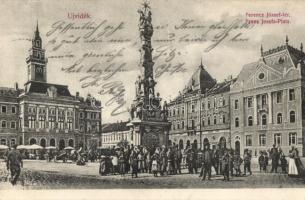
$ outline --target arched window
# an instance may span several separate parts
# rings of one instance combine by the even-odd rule
[[[50,140],[50,146],[54,146],[55,148],[55,139],[53,138],[51,139]]]
[[[282,115],[283,114],[279,113],[277,115],[277,124],[281,124],[282,122]]]
[[[45,147],[46,147],[46,139],[42,138],[40,141],[40,146]]]
[[[70,145],[68,146],[74,147],[74,140],[73,139],[69,139],[68,144]]]
[[[235,127],[239,127],[239,118],[235,118]]]
[[[190,146],[190,141],[188,140],[187,139],[186,148],[189,148]]]
[[[214,124],[218,123],[217,122],[216,116],[214,116]]]
[[[30,141],[30,145],[38,143],[37,142],[35,138],[31,138]]]
[[[1,144],[2,145],[6,145],[6,139],[1,139],[0,145]]]
[[[253,126],[253,118],[254,117],[250,116],[248,118],[248,126]]]
[[[16,139],[11,139],[11,144],[10,142],[11,147],[16,144]]]
[[[267,118],[265,114],[263,114],[262,117],[262,125],[266,125],[267,123]]]
[[[290,114],[290,123],[295,123],[295,111],[291,111]]]

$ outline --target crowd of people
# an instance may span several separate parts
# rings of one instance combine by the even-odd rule
[[[193,146],[189,146],[185,149],[180,149],[177,144],[168,147],[162,146],[149,151],[146,147],[130,145],[125,148],[114,150],[111,156],[102,156],[99,171],[101,175],[114,174],[119,174],[122,176],[130,172],[133,178],[138,177],[138,173],[151,173],[156,177],[160,176],[181,174],[181,168],[183,167],[187,168],[189,174],[196,174],[200,171],[199,176],[205,181],[207,174],[209,179],[211,178],[212,168],[218,176],[220,174],[224,176],[224,180],[229,181],[229,174],[237,176],[242,176],[241,168],[241,164],[244,163],[244,175],[248,173],[252,174],[251,167],[251,153],[247,149],[244,154],[243,158],[232,150],[225,148],[218,148],[212,151],[209,144],[205,144],[203,150],[198,150]]]
[[[229,181],[231,176],[239,176],[252,175],[251,164],[252,152],[246,148],[242,157],[236,150],[218,147],[218,148],[212,150],[207,142],[204,146],[202,150],[198,150],[193,146],[189,146],[185,149],[178,148],[178,145],[173,145],[168,147],[162,146],[156,148],[152,151],[142,146],[128,146],[125,148],[120,148],[115,151],[109,156],[102,156],[99,171],[101,175],[114,174],[119,174],[122,176],[130,172],[133,178],[138,177],[138,173],[151,173],[156,177],[160,176],[181,174],[182,167],[187,169],[188,174],[195,174],[199,173],[199,177],[203,180],[211,180],[212,171],[216,175],[223,175],[223,181]],[[281,148],[273,146],[273,147],[267,151],[260,151],[260,155],[258,158],[258,163],[260,172],[278,173],[278,168],[280,167],[280,172],[285,174],[294,175],[300,175],[304,170],[303,166],[299,158],[297,149],[293,147],[289,155],[289,163],[281,149]],[[268,167],[270,160],[271,162],[271,169],[269,172]]]
[[[85,165],[89,159],[92,163],[99,159],[100,163],[99,171],[100,175],[117,174],[124,176],[130,172],[133,178],[137,178],[139,173],[151,173],[155,177],[167,175],[172,175],[181,174],[181,169],[186,167],[188,174],[199,174],[200,180],[211,180],[212,172],[216,175],[222,175],[224,181],[229,181],[231,176],[244,176],[248,174],[252,175],[251,166],[252,152],[246,148],[242,156],[237,152],[232,149],[222,148],[219,146],[215,149],[211,149],[209,143],[205,143],[202,150],[197,148],[193,145],[181,150],[180,146],[174,144],[168,147],[163,146],[152,149],[148,149],[143,146],[139,146],[129,145],[123,148],[112,149],[109,154],[104,155],[92,150],[86,151],[81,149],[64,153],[64,157],[70,156],[74,158],[77,165]],[[279,166],[282,173],[292,176],[304,176],[304,168],[300,159],[297,148],[292,147],[289,153],[289,158],[288,162],[281,148],[274,146],[267,151],[260,151],[260,155],[258,159],[259,168],[260,172],[264,172],[277,173]],[[15,145],[7,154],[6,163],[7,161],[7,168],[11,173],[11,182],[14,186],[16,183],[21,171],[23,155],[17,150]],[[57,153],[53,154],[49,152],[48,159],[54,158],[55,161],[57,156],[61,156]],[[268,164],[271,159],[271,170],[268,172]],[[243,163],[243,174],[241,167]]]

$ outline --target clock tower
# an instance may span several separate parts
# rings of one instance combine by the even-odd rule
[[[30,81],[47,82],[47,70],[46,68],[47,60],[45,56],[45,51],[42,47],[42,42],[39,31],[38,26],[38,21],[37,23],[36,30],[34,34],[34,36],[32,40],[32,46],[30,50],[29,51],[29,55],[27,59],[26,58],[27,68],[28,82]]]

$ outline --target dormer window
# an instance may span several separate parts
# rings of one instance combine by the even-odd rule
[[[47,91],[48,92],[48,96],[53,98],[57,96],[57,89],[53,86],[52,86],[48,88]]]

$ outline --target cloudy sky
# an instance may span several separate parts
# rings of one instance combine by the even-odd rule
[[[120,120],[128,120],[129,116],[126,111],[132,102],[135,91],[134,81],[140,73],[140,42],[138,28],[139,17],[137,11],[141,7],[142,0],[127,1],[123,0],[99,0],[81,1],[64,0],[58,1],[36,0],[27,0],[22,4],[16,0],[1,0],[0,37],[1,46],[0,51],[0,85],[4,87],[12,87],[15,81],[21,86],[27,81],[25,60],[28,55],[28,50],[31,46],[30,40],[33,36],[37,21],[48,59],[48,82],[67,85],[73,95],[78,90],[83,97],[90,93],[103,102],[103,122],[114,122]],[[152,44],[154,49],[157,89],[163,99],[168,101],[176,96],[179,90],[183,89],[189,78],[201,62],[214,78],[221,81],[230,75],[237,76],[244,64],[255,61],[259,58],[261,43],[265,50],[285,44],[285,36],[289,35],[289,43],[293,46],[299,48],[301,42],[305,42],[304,2],[300,1],[293,3],[286,1],[247,1],[159,0],[152,0],[150,4],[152,12],[154,31]],[[269,24],[245,25],[246,19],[257,20],[271,20],[266,17],[266,12],[273,13],[286,13],[286,17],[274,17],[273,19],[289,20],[289,24]],[[125,89],[119,103],[107,89],[109,85],[118,85]],[[90,19],[72,19],[67,16],[72,14],[85,13],[90,15]],[[97,85],[87,84],[91,75],[98,75],[99,80]],[[264,13],[265,17],[247,17],[247,13],[251,14]],[[69,66],[75,72],[66,73]],[[182,26],[183,22],[188,23],[188,27]]]

